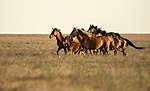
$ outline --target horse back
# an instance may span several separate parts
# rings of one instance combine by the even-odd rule
[[[101,40],[102,38],[105,42],[109,42],[107,41],[112,42],[115,40],[111,37],[109,36],[108,36],[101,36]]]

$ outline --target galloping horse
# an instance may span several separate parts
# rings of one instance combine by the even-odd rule
[[[119,51],[123,53],[124,57],[126,54],[125,49],[126,49],[128,45],[129,45],[136,49],[142,49],[145,47],[138,47],[134,45],[131,41],[126,38],[124,38],[118,33],[111,32],[107,33],[106,31],[101,30],[101,28],[97,28],[95,25],[95,28],[93,24],[92,27],[91,25],[89,29],[94,30],[96,31],[92,33],[96,35],[99,34],[101,34],[103,36],[110,36],[114,39],[115,43],[114,41],[115,44],[115,47],[113,48],[115,48]],[[116,49],[114,52],[115,56],[117,53]]]
[[[65,54],[67,54],[66,46],[63,44],[63,42],[65,38],[66,37],[68,37],[66,35],[62,35],[61,31],[59,30],[61,29],[56,28],[52,28],[53,30],[49,36],[50,40],[52,37],[56,37],[58,49],[57,48],[57,53],[58,57],[60,57],[59,52],[61,49],[64,49]]]
[[[99,37],[93,36],[90,37],[81,30],[76,28],[73,28],[73,30],[70,35],[70,38],[74,38],[72,37],[77,36],[78,39],[83,49],[84,48],[86,51],[89,50],[99,49],[105,45],[106,45],[105,49],[107,50],[105,50],[106,52],[110,49],[109,48],[111,42],[108,37],[104,36]]]
[[[69,37],[65,37],[64,44],[68,49],[69,52],[70,50],[71,54],[75,54],[75,56],[77,52],[79,52],[80,47],[80,43],[79,42],[76,38],[75,36],[73,39],[69,39]]]

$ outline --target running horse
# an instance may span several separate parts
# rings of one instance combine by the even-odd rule
[[[59,52],[61,49],[64,49],[65,54],[67,54],[67,50],[66,47],[63,42],[66,36],[67,38],[67,35],[62,35],[61,31],[59,30],[61,29],[56,28],[52,28],[52,30],[53,30],[49,36],[50,39],[54,37],[56,37],[58,49],[57,48],[57,53],[58,57],[60,57]]]
[[[80,48],[80,44],[77,38],[75,37],[74,36],[71,40],[69,37],[65,37],[64,44],[68,49],[68,53],[69,51],[72,55],[75,54],[75,55],[79,52]]]

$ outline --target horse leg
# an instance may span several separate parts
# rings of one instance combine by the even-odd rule
[[[74,54],[75,50],[72,46],[70,49],[70,54],[72,55],[76,54],[75,53]]]
[[[109,49],[110,43],[111,42],[107,42],[106,45],[106,50],[105,48],[106,52],[106,56],[107,55],[111,54],[109,53],[110,47]]]
[[[85,51],[87,50],[82,48],[81,48],[79,52],[80,55],[86,55]]]
[[[106,55],[106,50],[104,48],[102,51],[101,49],[101,53],[100,51],[101,55],[104,55],[102,56]]]
[[[108,56],[109,53],[107,47],[105,50],[105,56]]]
[[[123,56],[126,56],[126,53],[124,49],[123,48],[122,54],[123,52]]]
[[[57,54],[59,58],[60,57],[59,52],[62,48],[60,46],[57,50]]]
[[[121,52],[123,53],[123,56],[126,56],[126,53],[124,48],[121,48]]]
[[[104,48],[102,47],[99,49],[100,55],[104,55],[105,53],[104,52]]]
[[[80,45],[78,49],[75,53],[75,54],[80,55],[81,48]]]
[[[89,49],[90,54],[93,55],[94,50]]]
[[[71,55],[74,55],[74,50],[73,47],[70,51]]]
[[[78,53],[78,55],[82,55],[81,54],[82,49],[81,48],[75,53]]]
[[[79,51],[78,50],[74,52],[75,56]]]
[[[79,51],[81,49],[77,48],[76,48],[74,52],[75,56]]]
[[[117,51],[117,50],[114,50],[114,54],[116,57]]]
[[[66,48],[63,48],[66,56],[67,52]]]
[[[96,49],[95,54],[98,55],[98,49]]]
[[[83,50],[87,55],[88,51],[87,49],[83,49]]]
[[[119,49],[118,47],[118,51],[121,51],[123,54],[123,56],[127,56],[126,55],[125,49],[121,48]]]

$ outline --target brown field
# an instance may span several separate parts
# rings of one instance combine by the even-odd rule
[[[117,56],[111,55],[107,56],[96,55],[98,56],[86,55],[84,56],[64,55],[63,51],[60,52],[61,58],[57,58],[56,51],[57,48],[55,39],[50,40],[47,35],[0,35],[0,91],[150,91],[150,34],[143,34],[139,35],[133,34],[123,34],[123,36],[131,40],[135,45],[147,47],[143,50],[137,50],[131,47],[128,47],[127,52],[127,56],[123,57],[121,53],[118,53]]]

